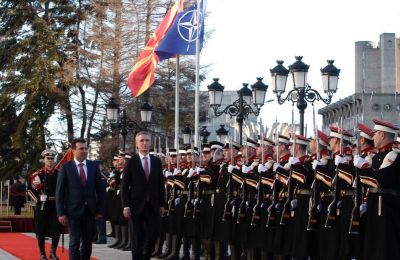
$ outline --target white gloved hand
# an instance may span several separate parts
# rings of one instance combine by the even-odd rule
[[[291,165],[294,165],[301,162],[300,161],[297,157],[290,157],[288,162],[290,166]]]
[[[339,164],[343,164],[347,163],[347,159],[344,157],[340,155],[336,155],[335,158],[335,165],[338,166]]]
[[[250,166],[242,165],[242,173],[246,174],[247,173],[251,171],[252,169],[252,167]]]
[[[380,167],[380,169],[385,168],[393,164],[393,163],[396,159],[398,155],[398,153],[394,151],[390,151],[384,158],[382,163]]]
[[[180,174],[181,172],[181,170],[177,168],[175,168],[173,174],[174,176]]]
[[[203,172],[206,170],[204,168],[200,167],[196,167],[196,170],[199,175],[201,173],[199,172]]]
[[[170,171],[166,171],[165,173],[165,177],[169,177],[173,175],[174,174]]]
[[[195,172],[196,172],[195,169],[191,168],[189,169],[189,173],[187,177],[188,178],[192,177]]]
[[[231,173],[232,173],[232,172],[235,167],[234,165],[230,164],[228,166],[228,172]]]
[[[321,165],[321,162],[318,160],[313,160],[312,165],[312,169],[315,170],[316,170],[316,169],[318,165]]]
[[[283,167],[286,171],[290,170],[291,165],[290,164],[288,161]]]
[[[251,167],[250,165],[251,169],[253,169],[257,167],[258,167],[259,163],[258,161],[254,161],[251,165]]]
[[[269,162],[265,163],[263,166],[263,164],[259,164],[258,167],[258,171],[259,173],[268,171],[273,165],[273,163]]]
[[[278,169],[276,168],[282,168],[282,166],[278,163],[274,163],[273,166],[273,170],[274,172]]]
[[[368,166],[369,166],[369,162],[363,158],[358,155],[355,155],[354,158],[353,162],[354,166],[360,169],[364,168]]]
[[[37,185],[39,185],[41,183],[40,178],[38,175],[36,176],[35,176],[32,182],[32,184]]]
[[[326,158],[320,158],[320,163],[322,164],[319,164],[323,166],[327,165],[328,161]]]

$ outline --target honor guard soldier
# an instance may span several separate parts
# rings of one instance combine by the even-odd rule
[[[355,167],[359,168],[361,182],[368,187],[367,194],[367,209],[365,218],[364,243],[364,250],[363,259],[400,259],[400,249],[398,245],[400,244],[399,234],[400,226],[399,222],[400,216],[399,206],[400,204],[400,177],[399,173],[400,161],[400,157],[397,150],[392,151],[399,129],[399,128],[390,122],[378,119],[374,119],[374,134],[373,138],[375,147],[377,151],[376,155],[372,159],[372,165],[366,160],[359,156],[355,156],[354,163]]]
[[[257,241],[257,227],[251,225],[251,222],[253,214],[253,209],[256,204],[258,191],[257,186],[259,180],[258,167],[261,158],[257,156],[256,151],[258,150],[259,144],[255,140],[251,138],[246,138],[245,157],[245,161],[247,161],[246,165],[242,165],[242,171],[244,180],[244,184],[242,188],[242,198],[244,198],[244,202],[243,207],[240,207],[237,221],[240,228],[242,228],[240,237],[242,238],[241,245],[245,251],[246,256],[248,260],[259,259],[260,257],[260,247],[256,247]]]
[[[36,204],[34,213],[35,227],[35,231],[40,252],[40,259],[45,260],[47,259],[45,251],[45,237],[51,237],[52,239],[51,250],[49,255],[49,259],[59,259],[56,254],[56,252],[61,232],[61,227],[57,217],[55,199],[57,175],[58,171],[54,169],[55,164],[54,159],[57,154],[55,150],[46,149],[41,154],[44,164],[43,168],[33,173],[30,177],[28,185],[28,194]]]
[[[274,238],[272,246],[273,252],[277,255],[283,256],[288,252],[285,252],[287,245],[285,245],[284,237],[286,232],[283,225],[280,225],[280,221],[282,217],[283,206],[287,198],[287,187],[290,167],[288,163],[290,156],[289,145],[290,141],[290,137],[283,135],[278,135],[278,144],[274,148],[274,154],[277,162],[273,166],[273,170],[275,174],[275,183],[273,189],[273,197],[268,218],[268,225],[274,234]]]
[[[177,165],[177,158],[178,154],[176,148],[171,148],[167,150],[167,167],[165,173],[164,171],[164,176],[166,180],[166,191],[167,203],[165,220],[164,220],[166,248],[164,252],[158,258],[166,258],[172,253],[173,245],[172,239],[173,237],[172,232],[174,220],[175,208],[176,190],[174,186],[174,172],[178,172]]]
[[[201,196],[202,201],[200,205],[200,239],[203,240],[206,259],[214,259],[214,246],[213,242],[214,222],[214,194],[220,167],[223,159],[223,144],[217,141],[211,141],[208,148],[205,144],[203,147],[203,167],[200,166],[199,174],[200,174]]]
[[[123,177],[123,170],[126,164],[126,160],[130,158],[130,154],[129,154],[124,151],[119,151],[118,157],[116,165],[116,169],[111,173],[108,183],[109,185],[109,189],[113,190],[112,195],[109,192],[110,197],[109,204],[110,216],[110,220],[113,224],[114,222],[115,236],[116,239],[114,243],[108,246],[110,248],[120,249],[124,250],[128,250],[131,248],[128,248],[129,244],[128,224],[126,218],[124,218],[123,213],[121,197],[120,191],[121,185],[121,180]]]
[[[237,155],[240,149],[240,145],[232,141],[229,141],[225,143],[223,151],[223,161],[221,165],[220,163],[220,168],[215,192],[214,203],[215,212],[214,217],[214,243],[215,259],[225,259],[228,257],[227,248],[229,242],[231,221],[229,218],[223,217],[227,212],[224,211],[228,209],[228,213],[231,214],[230,205],[232,198],[232,189],[231,185],[233,186],[232,182],[231,175],[228,171],[228,165],[234,165],[234,159]]]
[[[261,182],[261,186],[258,182],[258,191],[261,198],[257,198],[257,203],[254,209],[252,219],[252,224],[257,230],[255,248],[261,248],[261,259],[272,259],[273,257],[271,246],[274,238],[272,233],[267,226],[268,213],[268,209],[271,204],[272,192],[272,186],[274,182],[274,177],[272,169],[273,163],[273,149],[275,142],[268,138],[264,137],[264,139],[259,141],[259,146],[257,150],[257,157],[261,158],[258,165],[258,171]],[[264,160],[261,159],[264,153]],[[257,217],[261,218],[257,222]]]
[[[336,126],[330,126],[330,133],[329,144],[333,154],[331,158],[326,163],[326,165],[318,165],[316,170],[317,178],[321,183],[321,212],[319,220],[320,225],[318,234],[319,238],[319,257],[322,259],[338,259],[339,255],[339,232],[338,227],[341,203],[339,203],[341,194],[340,193],[341,182],[338,176],[339,171],[338,164],[348,164],[351,159],[351,137],[352,137],[351,133]],[[320,161],[325,163],[325,159]],[[337,210],[333,209],[337,206]]]
[[[292,224],[291,229],[291,244],[290,255],[295,258],[317,257],[318,252],[315,247],[317,239],[315,233],[307,231],[308,216],[310,200],[313,193],[311,187],[314,180],[314,174],[311,163],[310,157],[307,153],[307,148],[311,140],[301,135],[292,135],[292,142],[294,154],[289,160],[291,175],[291,184],[288,200],[284,203],[290,203],[290,213],[289,220]]]
[[[184,193],[186,187],[185,186],[184,180],[186,177],[183,173],[188,174],[186,158],[186,149],[182,147],[178,150],[179,152],[179,167],[175,168],[173,174],[173,191],[174,195],[173,208],[173,215],[171,219],[171,228],[170,233],[172,236],[172,244],[171,253],[164,259],[169,260],[179,259],[179,255],[182,242],[184,222],[184,211],[187,197]]]

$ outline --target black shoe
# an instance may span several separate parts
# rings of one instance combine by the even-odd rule
[[[41,253],[40,256],[40,260],[48,260],[45,254],[46,253]]]
[[[49,259],[52,260],[59,260],[59,259],[55,252],[50,252]]]
[[[122,250],[125,251],[130,251],[131,249],[131,245],[129,244],[124,247],[120,249]]]

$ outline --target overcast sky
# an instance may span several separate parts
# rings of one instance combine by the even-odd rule
[[[295,61],[294,56],[303,56],[303,62],[309,65],[308,83],[322,94],[322,82],[319,68],[327,66],[327,59],[335,60],[334,64],[341,70],[337,93],[334,97],[333,102],[350,95],[354,93],[354,45],[356,41],[372,41],[378,43],[380,33],[395,33],[398,39],[400,35],[400,2],[396,0],[383,0],[379,1],[361,0],[338,0],[334,1],[316,0],[290,0],[280,1],[258,0],[208,0],[207,7],[208,16],[205,21],[206,30],[213,30],[211,37],[207,40],[201,54],[201,65],[212,64],[206,83],[202,83],[201,89],[206,91],[206,86],[212,82],[212,78],[218,77],[227,90],[237,90],[241,87],[243,82],[255,83],[257,77],[263,77],[266,84],[270,85],[270,69],[276,66],[276,60],[284,60],[286,68]],[[275,96],[270,88],[267,93],[266,99],[275,98],[274,102],[265,105],[262,109],[261,114],[265,123],[270,124],[275,120],[275,115],[279,112],[283,121],[290,122],[291,112],[291,104],[278,105]],[[310,104],[306,111],[306,115],[308,126],[312,125],[312,109]],[[321,100],[316,105],[316,109],[324,106]],[[292,88],[288,80],[287,91]],[[319,126],[322,117],[318,116]],[[298,120],[298,114],[296,109],[296,120]]]

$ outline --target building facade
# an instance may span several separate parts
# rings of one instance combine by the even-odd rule
[[[372,118],[380,118],[390,121],[396,124],[400,123],[399,117],[400,113],[400,101],[397,93],[400,92],[400,38],[396,38],[394,33],[384,33],[380,35],[380,39],[378,44],[368,41],[359,41],[355,43],[355,94],[352,95],[318,110],[318,112],[323,118],[323,130],[328,130],[330,125],[339,123],[342,116],[344,128],[349,129],[353,128],[356,116],[367,125],[373,126]]]

